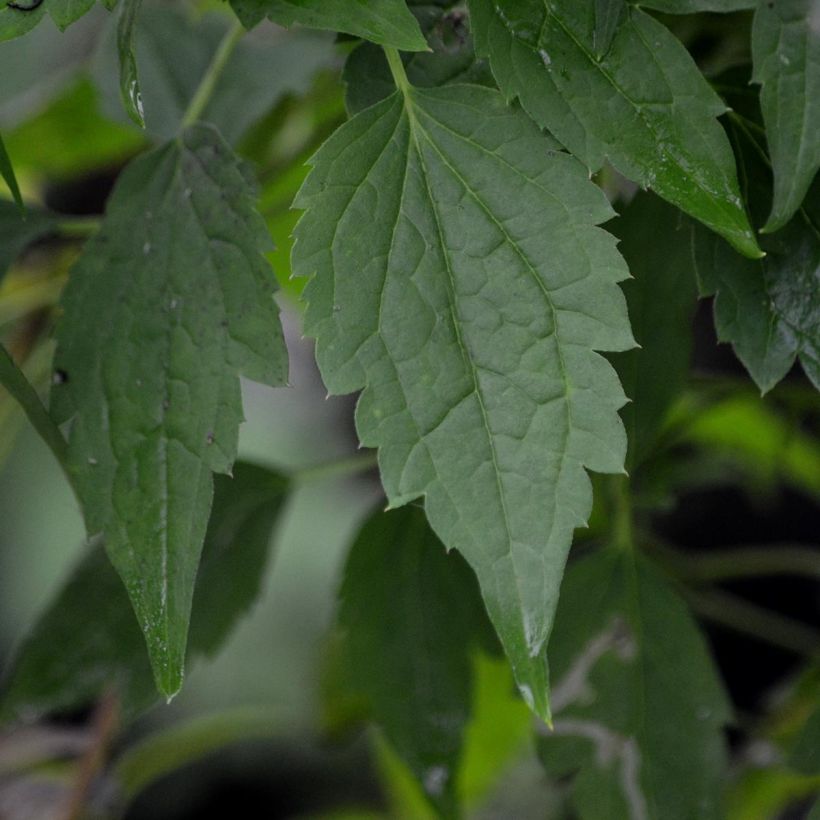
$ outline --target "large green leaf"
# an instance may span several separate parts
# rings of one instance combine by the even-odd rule
[[[719,339],[730,342],[761,391],[766,392],[779,382],[798,358],[811,381],[820,389],[820,186],[820,182],[813,186],[799,212],[785,228],[762,241],[768,256],[760,260],[744,259],[712,235],[694,225],[692,254],[702,295],[715,294],[715,323]],[[739,91],[730,94],[729,99],[735,111],[730,122],[730,132],[741,166],[744,191],[759,225],[763,221],[771,187],[771,173],[766,156],[756,108]],[[723,78],[722,87],[729,90],[738,78],[733,74]]]
[[[366,701],[368,711],[419,780],[429,800],[447,817],[456,814],[456,779],[473,698],[473,653],[485,630],[486,616],[473,573],[458,555],[447,555],[443,546],[429,528],[422,510],[411,506],[391,513],[377,513],[367,522],[350,550],[341,591],[340,625],[344,632],[344,654],[351,685]]]
[[[47,13],[61,31],[78,20],[94,7],[96,0],[11,0],[0,5],[0,42],[21,36],[36,26]],[[117,0],[100,0],[107,8],[112,9]]]
[[[155,702],[157,697],[143,637],[124,588],[100,544],[88,551],[36,624],[8,668],[0,702],[0,718],[5,721],[16,717],[35,718],[45,714],[87,706],[113,686],[123,713],[129,719]],[[257,597],[268,556],[272,528],[281,510],[286,488],[285,480],[263,468],[237,463],[233,478],[219,476],[215,483],[214,505],[205,541],[192,609],[189,660],[203,654],[213,654]]]
[[[212,496],[212,472],[229,472],[236,453],[238,426],[242,419],[238,373],[275,386],[284,383],[288,364],[273,294],[276,282],[263,255],[269,241],[263,221],[253,208],[252,189],[236,159],[212,127],[195,126],[171,143],[134,161],[117,182],[100,234],[90,241],[72,273],[62,301],[63,315],[58,328],[52,410],[59,423],[71,420],[68,458],[81,496],[89,535],[103,532],[108,553],[126,585],[145,634],[159,689],[170,696],[180,688],[193,585]]]
[[[685,606],[656,569],[640,556],[612,548],[581,560],[568,570],[550,649],[551,674],[553,679],[554,733],[541,739],[538,752],[550,772],[560,776],[574,773],[573,798],[582,820],[681,820],[721,818],[720,791],[727,758],[722,730],[731,718],[730,707],[704,641]]]
[[[363,444],[378,447],[382,479],[392,507],[424,495],[429,521],[448,548],[458,548],[476,571],[489,612],[512,663],[521,691],[539,715],[548,716],[545,650],[573,528],[584,525],[591,503],[591,485],[584,467],[605,472],[622,471],[626,439],[616,411],[626,401],[613,369],[595,350],[625,350],[633,345],[622,294],[616,283],[629,275],[610,235],[595,226],[613,213],[581,164],[561,151],[521,111],[509,108],[498,92],[471,85],[428,90],[409,87],[352,118],[320,150],[295,204],[308,209],[297,227],[293,263],[295,273],[315,277],[307,287],[306,331],[317,337],[317,359],[327,386],[335,394],[364,389],[357,408],[357,427]]]
[[[680,212],[648,193],[639,193],[609,229],[620,239],[619,247],[634,278],[624,284],[631,325],[640,348],[611,356],[626,394],[632,400],[621,411],[629,441],[627,466],[630,471],[650,454],[669,407],[683,389],[688,372],[691,347],[691,323],[697,297],[690,257],[690,234],[687,221],[682,223]]]
[[[815,0],[760,0],[754,19],[752,43],[754,66],[753,80],[762,85],[761,102],[769,149],[774,169],[774,189],[772,210],[764,230],[774,231],[786,225],[798,209],[820,165],[820,20],[820,7]]]
[[[499,86],[509,98],[518,97],[527,112],[594,171],[607,159],[627,177],[654,191],[728,239],[739,251],[754,258],[761,255],[740,199],[733,159],[726,135],[716,119],[726,108],[708,85],[685,48],[663,25],[637,8],[627,8],[604,57],[597,59],[595,2],[589,0],[470,0],[477,52],[488,56]]]
[[[317,32],[284,32],[261,31],[243,39],[237,44],[215,86],[202,116],[203,120],[216,126],[226,141],[233,145],[286,94],[305,94],[318,69],[331,67],[335,62],[332,38]],[[154,137],[168,140],[176,134],[189,103],[200,83],[229,24],[222,15],[208,14],[195,21],[184,10],[171,6],[149,6],[143,9],[135,26],[136,58],[139,64],[146,129]],[[115,27],[111,26],[102,39],[94,61],[93,76],[100,90],[104,112],[114,120],[127,121],[117,80],[117,55]]]
[[[309,27],[342,32],[407,51],[424,51],[427,45],[416,20],[407,7],[405,0],[230,0],[236,15],[248,29],[267,17],[279,25],[289,26],[295,23]]]
[[[46,236],[55,229],[55,221],[51,215],[37,209],[27,209],[24,216],[17,206],[7,200],[0,200],[0,282],[9,267],[24,249],[31,243],[42,237]]]

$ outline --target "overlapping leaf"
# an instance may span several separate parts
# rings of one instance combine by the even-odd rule
[[[42,237],[46,236],[55,229],[55,221],[52,216],[38,209],[27,209],[24,216],[17,206],[8,201],[0,200],[0,282],[9,267],[23,250],[31,243]]]
[[[551,645],[550,660],[553,679],[554,732],[540,741],[539,753],[548,770],[556,775],[574,774],[573,798],[582,820],[679,820],[721,818],[720,788],[727,757],[722,729],[732,719],[729,704],[703,640],[684,605],[662,577],[644,558],[614,549],[585,558],[568,570]]]
[[[820,4],[815,0],[760,0],[754,19],[753,36],[754,81],[761,84],[761,103],[769,149],[774,171],[774,191],[772,209],[765,230],[774,231],[786,225],[798,209],[820,165],[820,29]]]
[[[488,56],[499,86],[508,97],[518,97],[527,112],[594,171],[600,168],[606,159],[629,178],[651,189],[728,239],[741,252],[754,258],[760,254],[740,198],[734,164],[728,140],[716,119],[726,108],[708,85],[683,45],[660,23],[635,7],[626,8],[605,53],[599,60],[596,45],[596,17],[594,0],[469,0],[478,54]]]
[[[89,12],[95,6],[95,0],[11,0],[0,5],[0,42],[24,35],[33,28],[48,14],[60,30],[63,30]],[[113,8],[117,0],[100,0],[109,9]]]
[[[488,626],[474,576],[460,556],[447,555],[442,544],[430,530],[422,510],[412,507],[388,513],[377,512],[365,525],[350,551],[341,592],[340,626],[344,631],[344,656],[353,688],[365,698],[369,715],[382,727],[388,739],[416,776],[429,800],[446,816],[456,815],[456,779],[473,698],[473,654]]]
[[[238,426],[242,418],[238,373],[277,386],[286,378],[286,355],[273,294],[276,283],[263,255],[269,241],[261,218],[253,209],[252,190],[236,158],[212,128],[195,125],[174,142],[139,158],[124,172],[112,196],[100,234],[90,241],[71,275],[62,303],[64,313],[59,328],[51,411],[60,423],[71,420],[68,459],[82,498],[88,534],[103,533],[109,555],[127,587],[146,638],[158,685],[169,696],[180,687],[191,600],[212,494],[212,472],[229,472],[235,455]]]
[[[7,672],[0,704],[0,716],[4,720],[16,717],[35,718],[45,714],[84,707],[96,701],[106,690],[115,690],[122,713],[129,719],[156,701],[156,691],[144,648],[144,641],[126,592],[99,543],[83,558],[18,651]],[[215,652],[257,596],[267,561],[272,529],[285,497],[286,481],[266,469],[238,463],[233,477],[218,477],[215,483],[214,503],[202,555],[192,609],[189,657]]]
[[[424,51],[427,46],[416,20],[410,12],[404,0],[230,0],[236,15],[248,29],[267,17],[279,25],[289,26],[295,23],[309,27],[342,32],[367,39],[379,44],[386,45],[409,51]]]
[[[633,344],[619,282],[629,274],[611,236],[595,226],[613,213],[581,164],[561,151],[521,111],[508,108],[499,92],[474,86],[451,86],[433,90],[407,88],[352,118],[321,148],[296,204],[307,209],[297,228],[293,260],[295,273],[316,277],[307,287],[306,331],[317,337],[317,358],[328,389],[339,394],[365,388],[356,411],[361,442],[378,447],[382,479],[393,507],[425,495],[428,518],[447,547],[459,549],[477,573],[487,607],[513,666],[521,690],[539,715],[548,715],[545,647],[573,529],[584,524],[592,499],[586,468],[612,473],[622,470],[626,439],[616,411],[626,400],[612,368],[595,350],[624,350]]]

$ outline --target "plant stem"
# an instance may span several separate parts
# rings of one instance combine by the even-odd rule
[[[68,469],[67,454],[67,444],[59,429],[51,418],[35,390],[15,363],[4,347],[0,344],[0,382],[21,407],[32,425],[57,459],[73,488],[73,479]]]
[[[634,548],[633,519],[631,493],[628,476],[615,475],[609,478],[611,491],[612,541],[613,545],[619,549],[630,550]]]
[[[358,474],[377,467],[377,456],[375,450],[364,453],[332,460],[296,471],[293,477],[294,482],[303,483],[310,481],[321,480],[332,477],[340,477]]]
[[[411,87],[411,85],[408,79],[399,53],[396,48],[384,46],[384,50],[390,70],[397,88],[401,91],[403,95],[407,94]]]
[[[77,217],[62,219],[57,224],[57,232],[62,236],[68,238],[86,239],[95,235],[99,230],[101,226],[101,219],[96,217]]]
[[[243,33],[245,28],[236,19],[221,41],[203,77],[190,102],[181,122],[181,130],[189,127],[200,119],[212,95],[218,80],[226,66],[227,62]]]

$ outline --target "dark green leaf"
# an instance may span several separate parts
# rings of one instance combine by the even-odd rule
[[[688,220],[682,224],[680,212],[649,193],[639,193],[620,218],[611,223],[610,230],[621,240],[619,247],[634,278],[624,284],[631,324],[639,349],[611,356],[626,394],[632,401],[621,410],[629,442],[627,467],[630,472],[650,454],[656,442],[658,432],[672,403],[683,389],[688,372],[691,347],[691,324],[697,296],[690,255],[690,236]]]
[[[96,700],[106,689],[115,688],[123,714],[128,720],[156,701],[156,693],[142,635],[122,583],[110,563],[101,545],[94,546],[83,558],[22,645],[8,670],[0,707],[3,721],[17,717],[32,719],[45,714],[83,707]],[[192,611],[189,659],[215,652],[256,598],[268,558],[271,530],[282,508],[286,486],[282,478],[262,468],[238,462],[233,478],[220,476],[216,478],[213,510],[205,540]]]
[[[731,719],[730,707],[703,639],[686,608],[661,575],[641,556],[610,548],[573,564],[567,572],[550,648],[551,675],[553,682],[554,732],[540,740],[539,753],[549,771],[556,775],[576,774],[572,794],[581,819],[587,820],[656,818],[664,820],[721,818],[720,789],[727,758],[722,729]]]
[[[134,40],[135,28],[142,0],[121,0],[121,5],[117,30],[117,43],[120,66],[120,93],[123,105],[130,118],[140,127],[144,127],[145,123],[137,65],[134,53]]]
[[[761,102],[769,149],[774,169],[774,192],[772,210],[764,230],[775,231],[786,225],[798,209],[820,165],[820,29],[820,8],[815,0],[760,0],[754,20],[752,44],[754,63],[753,81],[761,84]]]
[[[459,556],[447,553],[429,527],[422,510],[411,506],[387,514],[379,512],[367,522],[350,551],[341,592],[340,624],[344,632],[344,652],[352,687],[366,700],[369,712],[418,779],[430,801],[447,817],[456,814],[456,779],[473,698],[473,653],[487,618],[473,573]]]
[[[671,14],[691,14],[701,12],[718,12],[725,13],[754,8],[760,0],[629,0],[644,8],[652,9]]]
[[[21,36],[31,30],[43,19],[47,12],[58,28],[62,31],[90,11],[95,6],[95,0],[15,0],[0,5],[0,42]],[[110,10],[117,0],[102,0],[103,4]]]
[[[238,373],[275,386],[286,381],[286,354],[273,295],[275,280],[263,255],[269,241],[263,221],[253,208],[252,191],[235,156],[211,127],[195,125],[174,142],[137,159],[123,173],[110,200],[101,231],[88,245],[72,272],[62,302],[55,367],[59,378],[52,391],[52,410],[59,423],[70,420],[69,459],[82,500],[88,534],[104,533],[108,554],[126,584],[145,634],[159,689],[169,696],[180,688],[193,587],[212,496],[212,472],[229,472],[235,455],[238,427],[242,417]]]
[[[789,757],[790,766],[802,773],[808,775],[815,775],[820,774],[820,707],[809,718],[799,735]]]
[[[12,263],[29,244],[51,233],[55,227],[54,219],[49,215],[38,209],[27,209],[23,216],[18,207],[7,201],[0,200],[0,282]]]
[[[526,111],[592,170],[600,169],[607,158],[625,176],[654,191],[722,235],[748,257],[761,255],[740,199],[733,159],[726,135],[716,119],[726,108],[708,85],[683,45],[660,23],[638,9],[628,7],[604,58],[597,60],[595,44],[596,29],[593,0],[479,0],[470,0],[477,52],[488,57],[499,85],[508,97],[518,97]]]
[[[216,126],[225,140],[233,145],[285,95],[305,93],[318,69],[334,65],[335,57],[330,37],[314,32],[276,32],[265,30],[243,38],[236,47],[217,83],[201,119]],[[136,25],[136,55],[139,62],[147,131],[156,138],[170,139],[177,133],[184,114],[229,24],[221,15],[206,15],[196,22],[176,7],[149,7],[143,10]],[[102,108],[112,118],[124,121],[116,76],[116,46],[113,27],[102,40],[93,68],[94,78],[102,93]]]
[[[459,548],[478,575],[487,608],[512,663],[521,691],[538,714],[548,715],[545,649],[573,528],[583,525],[591,507],[591,486],[585,467],[604,472],[621,472],[627,439],[616,410],[626,401],[613,369],[595,350],[623,350],[633,346],[623,296],[616,283],[629,275],[612,237],[595,226],[613,213],[581,164],[561,151],[521,111],[509,108],[499,93],[476,86],[452,86],[431,90],[409,88],[356,115],[320,148],[296,205],[308,209],[297,227],[292,269],[299,275],[316,275],[307,287],[306,331],[318,338],[317,359],[327,386],[335,394],[364,389],[356,414],[361,442],[378,448],[382,479],[392,507],[425,495],[428,518],[448,548]]]
[[[475,58],[467,13],[462,9],[449,10],[438,7],[421,7],[416,10],[432,51],[403,54],[403,61],[408,78],[413,85],[419,87],[437,87],[454,83],[470,83],[494,87],[494,83],[486,61]],[[352,51],[346,62],[343,77],[346,87],[346,107],[353,115],[394,93],[395,87],[383,50],[369,43],[364,43]]]
[[[290,26],[295,23],[309,27],[342,32],[406,51],[424,51],[427,46],[417,22],[407,7],[404,0],[230,0],[232,7],[246,28],[253,27],[265,17],[282,26]]]
[[[694,225],[692,254],[702,295],[715,294],[715,322],[719,340],[730,342],[762,392],[766,392],[779,382],[798,358],[811,381],[820,389],[820,183],[810,191],[802,209],[784,229],[764,239],[763,244],[768,256],[760,260],[748,260],[735,253],[717,238]],[[755,218],[762,222],[771,189],[771,173],[764,150],[764,139],[756,119],[755,107],[739,97],[739,92],[729,97],[734,110],[730,124],[730,132],[741,167],[741,178],[747,200],[756,206]],[[722,85],[731,89],[729,76]]]
[[[7,185],[19,210],[22,211],[24,207],[21,193],[17,181],[12,163],[8,154],[1,136],[0,137],[0,175]]]
[[[594,12],[595,16],[593,38],[593,44],[595,55],[598,60],[602,59],[608,52],[618,27],[624,21],[626,14],[625,0],[595,0]]]

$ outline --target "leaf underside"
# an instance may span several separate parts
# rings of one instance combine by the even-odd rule
[[[251,28],[267,17],[275,23],[287,27],[295,23],[309,27],[341,32],[407,51],[424,51],[427,46],[418,24],[404,0],[229,0],[237,16],[246,28]]]
[[[276,386],[286,382],[286,354],[274,298],[275,281],[263,254],[270,243],[261,217],[253,210],[252,191],[241,166],[217,133],[209,126],[193,126],[176,141],[136,159],[121,176],[112,195],[100,233],[90,241],[73,271],[62,301],[63,315],[58,327],[52,411],[59,424],[70,420],[69,461],[82,500],[88,534],[104,533],[109,556],[126,585],[145,635],[159,689],[169,696],[180,688],[193,586],[212,497],[212,472],[229,473],[236,453],[238,427],[242,419],[238,374]]]
[[[625,399],[613,369],[595,350],[625,350],[633,345],[622,294],[616,283],[629,276],[612,236],[594,226],[612,216],[612,210],[581,164],[561,151],[521,112],[508,107],[498,92],[474,86],[451,86],[433,90],[407,89],[362,112],[340,128],[319,151],[295,206],[308,209],[296,229],[294,272],[315,277],[307,287],[306,331],[317,338],[317,360],[330,392],[348,393],[365,387],[357,406],[357,426],[362,443],[378,447],[382,479],[392,507],[424,495],[428,519],[447,548],[457,548],[476,571],[489,612],[510,659],[522,693],[538,714],[548,716],[545,648],[573,529],[584,524],[591,506],[591,487],[584,467],[605,472],[622,471],[626,440],[617,411]]]
[[[592,0],[469,0],[478,54],[488,56],[500,89],[510,98],[517,97],[527,112],[594,172],[608,159],[621,173],[687,212],[723,236],[744,254],[754,257],[761,255],[741,202],[731,149],[717,118],[726,108],[709,86],[683,45],[658,21],[634,7],[627,7],[603,58],[596,56],[596,13]]]

